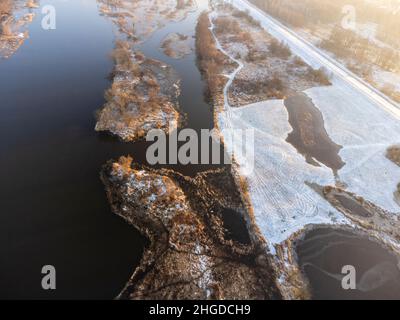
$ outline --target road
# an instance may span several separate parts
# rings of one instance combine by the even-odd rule
[[[226,0],[240,10],[246,10],[273,36],[287,43],[293,52],[305,60],[306,62],[314,67],[323,67],[335,77],[345,82],[367,97],[377,105],[400,120],[400,108],[398,104],[360,78],[334,59],[287,27],[254,5],[245,0]]]

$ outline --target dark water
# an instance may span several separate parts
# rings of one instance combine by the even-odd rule
[[[400,260],[393,253],[365,237],[346,231],[327,228],[319,228],[306,233],[305,239],[298,244],[297,251],[300,265],[311,283],[313,299],[400,299]],[[357,290],[344,290],[342,286],[342,268],[349,265],[355,266]]]
[[[198,68],[196,64],[196,56],[195,52],[180,59],[173,59],[166,55],[160,47],[165,37],[171,33],[179,33],[187,36],[191,38],[195,37],[195,30],[198,18],[202,12],[208,8],[208,0],[198,0],[198,9],[194,12],[189,13],[187,17],[182,21],[173,22],[153,34],[149,40],[136,48],[144,53],[147,57],[156,59],[164,62],[170,65],[177,71],[181,78],[181,86],[180,105],[183,111],[188,113],[188,117],[186,126],[195,130],[204,129],[210,129],[214,128],[213,115],[213,111],[211,106],[205,102],[204,95],[204,91],[205,85]]]
[[[318,162],[322,163],[333,170],[335,173],[345,165],[339,154],[342,147],[331,140],[325,128],[323,117],[319,109],[315,107],[311,99],[304,94],[300,93],[292,96],[286,99],[284,103],[289,115],[289,122],[293,129],[286,140],[295,147],[306,159],[308,163],[319,166]]]
[[[0,217],[0,298],[113,298],[118,294],[133,272],[141,257],[145,241],[136,230],[114,215],[110,210],[99,175],[101,166],[109,160],[129,154],[139,163],[146,163],[145,154],[147,143],[142,142],[126,144],[108,136],[95,133],[95,110],[104,104],[103,93],[110,84],[107,78],[113,67],[109,55],[114,46],[113,24],[105,18],[99,16],[95,0],[77,1],[49,0],[40,3],[55,5],[57,12],[57,30],[43,31],[40,25],[40,12],[30,27],[30,38],[13,57],[0,63],[0,131],[2,207]],[[159,48],[162,40],[169,32],[179,32],[194,37],[197,16],[207,7],[207,1],[201,0],[199,9],[191,14],[183,21],[172,23],[158,31],[139,48],[149,57],[161,60],[173,66],[182,77],[181,109],[188,114],[186,126],[197,130],[213,128],[213,115],[211,107],[204,101],[204,83],[197,67],[195,53],[179,60],[168,58]],[[48,264],[57,267],[57,291],[46,292],[41,289],[41,267]],[[212,167],[206,166],[179,166],[174,168],[185,174],[192,175]]]
[[[196,0],[198,6],[195,11],[189,13],[183,20],[170,23],[157,31],[148,39],[142,44],[135,46],[135,49],[144,53],[146,57],[162,61],[173,67],[175,71],[179,74],[181,82],[181,93],[179,97],[179,105],[181,110],[186,116],[185,122],[180,130],[187,128],[194,129],[200,138],[200,129],[214,129],[213,107],[206,102],[204,93],[206,85],[197,66],[197,59],[195,49],[195,43],[194,39],[196,32],[197,21],[202,12],[209,9],[208,0]],[[161,46],[166,36],[172,33],[178,33],[193,39],[193,47],[194,51],[181,59],[175,59],[168,56],[162,50]],[[179,165],[164,165],[161,167],[173,169],[187,176],[195,176],[197,173],[221,167],[224,165],[211,165],[207,164],[191,165]],[[220,149],[221,159],[224,158],[224,149],[222,145]],[[199,142],[199,162],[201,162],[201,145]],[[184,142],[178,142],[178,148],[186,143]],[[212,163],[211,158],[211,145],[210,148],[210,163]],[[161,166],[155,166],[156,168]]]
[[[30,27],[30,38],[11,59],[0,62],[0,140],[1,200],[0,223],[0,298],[113,298],[120,292],[141,257],[144,241],[137,231],[112,213],[107,202],[103,186],[99,178],[100,167],[108,160],[129,153],[135,154],[136,147],[97,135],[94,131],[95,121],[93,112],[103,104],[103,91],[110,85],[106,78],[113,67],[108,55],[113,48],[114,37],[111,23],[98,15],[95,1],[70,1],[55,0],[40,2],[53,4],[57,11],[57,30],[43,31],[40,25],[40,12]],[[41,267],[48,264],[55,265],[57,272],[57,291],[46,292],[41,289]]]
[[[251,244],[251,241],[248,229],[247,230],[246,222],[240,213],[234,210],[226,208],[222,212],[222,218],[225,230],[227,230],[226,238],[232,240],[236,241],[243,244]]]

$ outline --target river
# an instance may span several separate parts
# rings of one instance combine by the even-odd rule
[[[54,5],[57,11],[57,30],[45,30],[41,29],[41,13],[36,9],[37,16],[29,27],[30,37],[13,57],[0,62],[0,94],[1,98],[0,137],[0,151],[2,208],[0,218],[0,298],[91,298],[110,299],[118,294],[140,260],[145,241],[136,230],[111,213],[99,175],[101,167],[108,160],[134,151],[134,147],[95,133],[95,111],[104,103],[103,94],[109,83],[107,77],[113,66],[109,54],[114,46],[113,24],[98,14],[97,1],[73,1],[51,0],[40,3]],[[41,289],[41,270],[44,265],[55,265],[57,273],[57,290],[48,292]]]
[[[76,1],[49,0],[41,2],[41,6],[49,4],[56,8],[58,27],[54,30],[42,30],[40,9],[34,11],[37,17],[29,27],[30,37],[12,57],[0,62],[0,94],[1,98],[0,139],[2,178],[2,208],[0,219],[0,298],[111,299],[119,293],[140,261],[146,241],[136,230],[111,212],[99,174],[101,167],[108,161],[130,153],[138,162],[145,163],[145,143],[123,143],[114,138],[95,132],[95,111],[104,104],[103,92],[111,85],[108,77],[114,65],[109,55],[113,49],[117,31],[111,21],[99,15],[96,0]],[[150,57],[168,63],[180,74],[182,82],[180,107],[187,115],[186,127],[198,130],[214,128],[212,107],[206,103],[204,97],[205,85],[196,64],[195,52],[179,60],[168,58],[160,48],[162,39],[171,32],[180,32],[190,37],[194,37],[197,19],[201,12],[208,7],[208,1],[201,0],[197,10],[190,13],[184,20],[170,23],[158,30],[148,40],[136,47]],[[44,291],[41,287],[41,270],[44,265],[55,265],[57,273],[57,291]],[[207,166],[180,166],[177,170],[191,175],[211,167]]]

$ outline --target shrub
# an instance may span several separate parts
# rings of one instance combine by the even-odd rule
[[[325,69],[323,68],[317,69],[317,70],[310,67],[308,69],[308,76],[311,81],[318,83],[322,85],[331,85],[331,83],[328,75]]]
[[[296,56],[293,61],[293,65],[296,67],[303,67],[307,65],[300,57]]]
[[[207,65],[213,64],[218,67],[219,66],[223,66],[225,63],[226,57],[216,48],[214,39],[209,29],[209,21],[207,13],[205,13],[200,16],[196,30],[196,47],[198,59],[201,65],[201,69],[203,70],[207,69]],[[217,72],[218,68],[216,68],[214,72]]]
[[[238,18],[246,20],[246,22],[254,26],[259,28],[261,27],[260,22],[259,22],[252,17],[249,12],[250,11],[243,11],[236,9],[234,9],[233,16]]]
[[[116,65],[119,67],[123,68],[124,70],[128,70],[131,68],[132,64],[132,57],[128,42],[118,41],[116,43],[116,47],[113,51],[111,55],[114,60]]]
[[[242,31],[240,26],[238,22],[228,17],[221,17],[216,20],[216,33],[221,34],[227,34],[225,33],[232,34],[238,34]]]
[[[261,94],[266,96],[269,98],[276,98],[280,99],[284,97],[284,93],[286,88],[282,80],[280,79],[278,74],[274,74],[272,78],[268,79],[264,79],[256,81],[248,81],[241,79],[236,79],[234,83],[235,87],[238,92],[244,92],[248,95],[259,95]]]
[[[398,165],[399,167],[400,165],[400,145],[396,145],[398,146],[393,146],[389,148],[388,149],[386,155],[387,158]]]
[[[275,74],[271,80],[267,81],[267,86],[269,89],[277,91],[282,92],[284,88],[284,85],[282,81],[279,77],[279,76]]]
[[[266,52],[261,51],[251,50],[247,56],[246,59],[247,62],[254,63],[262,61],[266,61],[268,58],[268,56]]]
[[[278,57],[284,59],[288,59],[291,55],[292,54],[290,48],[286,44],[275,39],[274,39],[270,42],[269,47],[269,53],[273,56]]]

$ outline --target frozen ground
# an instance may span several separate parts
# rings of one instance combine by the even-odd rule
[[[339,179],[347,185],[347,190],[365,198],[386,210],[397,213],[400,209],[394,200],[393,194],[400,179],[400,169],[384,157],[388,146],[400,142],[400,111],[396,105],[337,63],[312,46],[306,44],[294,34],[263,15],[243,0],[229,1],[242,10],[248,9],[253,17],[262,22],[263,26],[275,37],[288,43],[293,52],[315,68],[325,66],[333,74],[333,86],[314,88],[305,91],[322,113],[325,121],[325,126],[332,140],[344,147],[340,154],[346,164],[339,172]],[[309,224],[332,223],[330,224],[349,223],[347,219],[309,187],[305,182],[313,182],[323,185],[334,185],[335,181],[331,170],[324,166],[316,167],[307,164],[292,146],[285,141],[291,130],[288,120],[288,115],[281,99],[262,102],[235,109],[231,108],[226,98],[224,111],[219,114],[219,125],[221,129],[230,128],[255,129],[255,170],[248,177],[250,195],[257,223],[268,242],[273,245],[280,243]],[[237,70],[229,76],[229,81],[224,92],[226,94],[234,78],[243,66],[240,62],[230,57],[240,65]],[[234,150],[234,143],[226,141],[228,152]],[[246,159],[238,159],[240,165],[246,165]],[[217,39],[217,44],[223,53],[229,55],[219,44]]]

